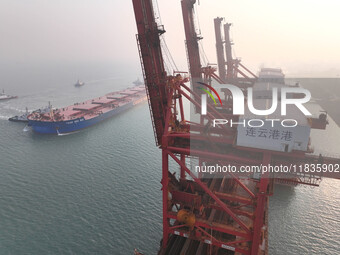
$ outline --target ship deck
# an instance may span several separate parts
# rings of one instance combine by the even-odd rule
[[[112,92],[100,97],[92,99],[66,107],[62,108],[54,109],[49,112],[45,113],[33,113],[27,118],[30,120],[36,120],[49,122],[50,121],[67,121],[79,118],[90,119],[110,111],[117,108],[121,107],[145,95],[145,89],[144,85],[141,85],[123,90],[118,92]]]

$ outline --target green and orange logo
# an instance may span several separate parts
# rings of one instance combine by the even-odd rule
[[[214,92],[214,93],[217,97],[222,107],[223,105],[221,99],[217,91],[211,86],[202,82],[197,82],[200,84],[208,88],[209,89]],[[216,99],[214,97],[212,93],[208,90],[201,87],[197,87],[207,93],[214,102],[215,105],[217,105]]]

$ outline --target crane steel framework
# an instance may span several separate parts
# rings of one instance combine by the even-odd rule
[[[252,86],[258,77],[246,67],[242,64],[240,59],[234,59],[232,55],[232,46],[233,44],[230,37],[230,31],[231,23],[226,23],[223,25],[224,31],[224,41],[222,37],[221,27],[223,18],[218,17],[214,19],[215,36],[216,44],[217,60],[219,73],[219,77],[226,83],[236,84],[240,87],[245,87]],[[240,73],[241,77],[237,77]],[[240,67],[244,69],[243,72]],[[222,47],[224,43],[224,48]]]
[[[221,23],[223,19],[224,18],[218,17],[214,19],[215,36],[216,44],[217,60],[218,66],[219,76],[224,82],[227,78],[227,76],[225,66],[225,59],[224,54],[223,41],[221,31]]]
[[[163,236],[160,254],[267,254],[268,240],[267,234],[268,228],[268,198],[273,192],[273,178],[269,178],[269,173],[263,173],[259,179],[249,175],[240,176],[231,173],[227,176],[212,178],[204,176],[197,176],[188,165],[189,161],[196,160],[207,165],[211,165],[213,160],[222,164],[247,165],[290,164],[294,162],[318,162],[318,158],[302,152],[294,151],[290,153],[255,149],[235,146],[236,129],[223,127],[207,128],[204,121],[211,121],[216,118],[225,118],[228,113],[222,109],[217,109],[208,104],[209,111],[206,116],[201,116],[200,121],[196,122],[189,121],[185,116],[183,105],[183,97],[196,107],[196,111],[201,109],[201,98],[199,93],[186,85],[189,80],[179,74],[169,75],[165,72],[160,41],[160,36],[165,32],[163,26],[156,23],[153,9],[152,0],[133,0],[133,4],[138,32],[137,39],[140,57],[154,131],[157,145],[162,149],[162,178],[163,222]],[[193,6],[196,0],[182,0],[182,7],[191,80],[213,77],[223,82],[214,72],[212,68],[202,68],[199,59],[198,40],[193,21]],[[314,185],[315,176],[302,175],[287,178],[288,181]],[[169,159],[173,160],[179,167],[179,177],[169,169]],[[324,158],[324,161],[333,162],[339,159]],[[322,124],[319,128],[326,126]]]

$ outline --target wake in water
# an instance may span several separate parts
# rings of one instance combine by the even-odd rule
[[[73,134],[80,132],[81,131],[77,131],[68,133],[60,133],[57,129],[58,136],[65,136]]]
[[[23,132],[27,132],[31,130],[31,127],[27,126],[29,125],[26,125],[23,130]]]
[[[2,107],[3,109],[15,111],[21,113],[25,113],[26,111],[26,109],[22,109],[12,106],[8,105],[4,105],[4,107]],[[29,111],[31,111],[30,109]]]
[[[329,101],[335,102],[340,101],[340,97],[335,94],[332,94],[329,99]]]
[[[8,116],[0,115],[0,119],[3,120],[7,120],[11,117],[9,116]]]
[[[99,80],[86,81],[86,84],[96,83],[99,82],[112,80],[116,80],[119,78],[117,77],[110,77],[112,78],[98,79]]]

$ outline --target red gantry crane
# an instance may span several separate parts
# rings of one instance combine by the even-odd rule
[[[212,77],[223,82],[211,69],[201,67],[199,51],[197,43],[200,38],[196,34],[193,19],[193,6],[196,0],[181,0],[192,87],[186,86],[188,79],[183,77],[179,74],[170,75],[165,72],[160,40],[160,36],[165,32],[164,27],[156,22],[152,0],[133,0],[133,4],[138,32],[137,40],[156,142],[162,151],[162,189],[163,211],[163,237],[159,254],[250,254],[254,255],[263,254],[268,254],[268,197],[273,193],[273,178],[269,178],[269,173],[263,173],[257,178],[248,174],[241,176],[231,173],[221,176],[215,176],[197,175],[189,165],[193,162],[197,162],[201,165],[210,166],[217,162],[221,165],[231,164],[237,166],[247,165],[290,164],[294,162],[303,163],[319,162],[320,158],[308,155],[308,152],[298,151],[275,151],[236,146],[235,142],[237,135],[237,128],[221,126],[213,127],[206,125],[217,118],[222,119],[227,115],[225,109],[207,105],[208,111],[205,116],[200,116],[200,120],[195,122],[187,120],[183,106],[183,97],[196,107],[196,113],[199,114],[202,107],[200,92],[195,88],[196,82],[204,81],[203,77],[208,78],[207,72]],[[314,181],[316,176],[302,175],[287,178],[288,181],[316,185]],[[173,160],[178,166],[179,172],[178,176],[169,166],[169,159]],[[323,158],[323,161],[338,162],[338,159]],[[315,119],[318,127],[324,128],[326,126]]]
[[[235,84],[241,87],[247,86],[251,86],[256,80],[257,76],[246,67],[242,64],[240,59],[234,59],[232,55],[232,43],[230,35],[230,31],[231,23],[226,23],[223,25],[224,35],[224,39],[223,41],[221,29],[223,19],[225,18],[218,17],[214,19],[215,36],[216,44],[217,59],[219,74],[220,78],[226,83]],[[245,70],[240,70],[240,67]],[[239,74],[242,77],[238,77]],[[225,53],[223,52],[225,48]]]

